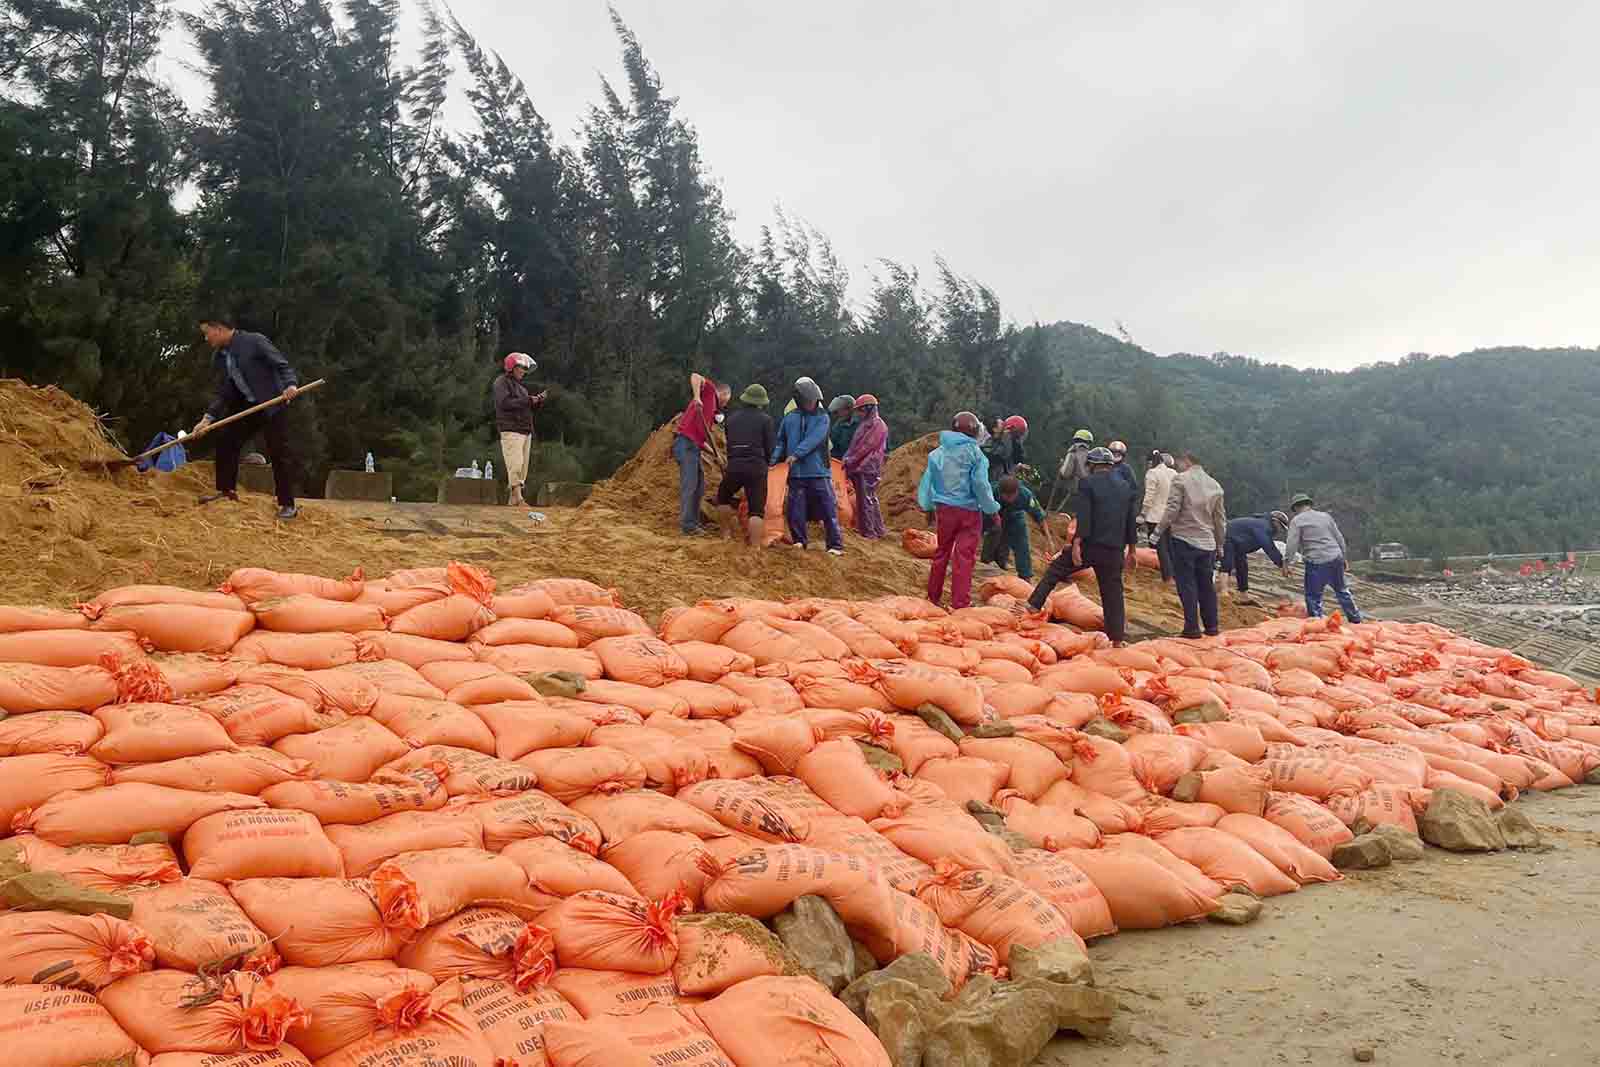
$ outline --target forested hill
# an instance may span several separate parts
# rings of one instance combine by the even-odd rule
[[[1365,551],[1375,541],[1399,540],[1419,554],[1551,550],[1600,544],[1600,471],[1593,460],[1600,427],[1600,349],[1493,348],[1451,357],[1413,356],[1348,372],[1304,371],[1227,355],[1161,357],[1088,327],[1062,323],[1023,330],[1026,343],[1042,346],[1066,383],[1064,408],[1047,422],[1040,456],[1072,431],[1066,424],[1076,417],[1100,436],[1123,436],[1138,453],[1157,443],[1168,450],[1188,444],[1206,457],[1207,466],[1228,489],[1231,514],[1284,506],[1290,494],[1305,488],[1338,514],[1354,550]]]

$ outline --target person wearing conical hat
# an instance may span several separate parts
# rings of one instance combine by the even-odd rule
[[[728,454],[724,475],[716,496],[720,522],[726,534],[737,528],[736,510],[738,494],[742,491],[749,512],[744,536],[750,546],[759,549],[764,546],[768,479],[768,459],[776,445],[775,423],[767,412],[769,397],[763,385],[751,384],[739,395],[739,403],[726,417],[724,424]]]

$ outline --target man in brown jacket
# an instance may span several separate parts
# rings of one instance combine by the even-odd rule
[[[1164,515],[1156,530],[1157,539],[1170,532],[1170,548],[1175,580],[1185,616],[1184,638],[1198,638],[1203,635],[1214,636],[1219,633],[1219,615],[1214,576],[1217,553],[1225,545],[1227,522],[1223,489],[1204,469],[1194,452],[1184,452],[1179,459],[1179,474],[1173,480]]]
[[[536,367],[535,360],[523,353],[510,353],[504,359],[504,373],[495,380],[493,390],[496,427],[499,431],[508,484],[508,505],[515,507],[528,506],[522,491],[527,476],[534,426],[534,411],[543,405],[547,393],[531,394],[523,382],[527,373]]]

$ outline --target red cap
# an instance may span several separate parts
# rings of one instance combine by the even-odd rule
[[[1006,418],[1002,425],[1004,430],[1019,430],[1025,432],[1028,430],[1028,425],[1024,417],[1017,415],[1013,415]]]
[[[879,406],[879,399],[873,394],[867,393],[857,397],[855,401],[854,408],[858,409],[867,406]]]

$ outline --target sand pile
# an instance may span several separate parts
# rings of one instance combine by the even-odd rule
[[[924,517],[917,503],[917,489],[926,466],[927,457],[938,445],[938,433],[934,432],[915,439],[891,451],[887,456],[879,488],[880,505],[886,524],[893,530],[899,530],[909,526],[921,528],[924,523]]]
[[[635,454],[608,479],[596,485],[584,507],[632,514],[637,520],[676,529],[678,517],[679,466],[672,452],[679,418],[675,417],[651,434]],[[706,499],[712,499],[721,480],[721,466],[709,455],[702,454],[702,466],[706,481]],[[712,439],[721,454],[725,449],[725,435],[720,427],[713,427]],[[703,516],[708,523],[712,519],[707,510]]]

